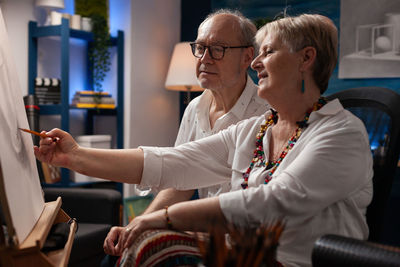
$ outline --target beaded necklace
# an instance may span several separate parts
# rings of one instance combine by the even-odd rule
[[[269,169],[265,178],[264,183],[265,185],[272,179],[272,175],[286,156],[290,149],[292,149],[295,144],[301,135],[303,130],[308,126],[308,122],[311,112],[318,110],[328,102],[325,98],[320,97],[317,102],[312,105],[314,106],[307,111],[303,120],[303,121],[296,122],[297,127],[293,136],[289,139],[288,143],[284,149],[281,153],[279,158],[273,162],[269,161],[267,165],[264,158],[263,141],[264,136],[267,128],[274,124],[276,124],[278,120],[278,114],[275,110],[271,109],[271,115],[267,119],[265,124],[261,125],[260,130],[256,136],[256,148],[254,151],[253,158],[251,161],[250,165],[246,171],[243,175],[244,182],[241,185],[244,190],[248,187],[248,179],[251,171],[256,163],[261,164],[259,165],[266,168],[264,169]]]

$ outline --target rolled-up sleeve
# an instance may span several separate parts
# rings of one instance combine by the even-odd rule
[[[152,185],[157,188],[159,187],[161,175],[162,165],[162,152],[160,148],[156,147],[153,147],[144,146],[140,147],[143,151],[145,160],[144,161],[144,166],[143,170],[142,177],[146,177],[146,179],[142,179],[140,186],[143,187]]]
[[[220,133],[200,140],[184,144],[173,148],[140,147],[144,152],[144,167],[140,187],[151,187],[159,190],[172,187],[181,190],[195,189],[219,184],[231,180],[231,167],[228,161],[229,157],[229,152],[234,146],[228,143],[233,139],[227,138],[227,134]]]

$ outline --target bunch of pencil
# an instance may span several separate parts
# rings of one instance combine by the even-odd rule
[[[226,242],[226,230],[218,227],[213,227],[209,232],[209,237],[205,239],[197,237],[198,245],[203,258],[203,264],[207,267],[247,266],[252,267],[262,267],[260,266],[272,267],[283,266],[276,261],[276,251],[279,244],[279,239],[284,228],[284,223],[281,221],[277,221],[270,224],[256,228],[248,229],[230,226],[228,232],[230,238],[230,242]]]

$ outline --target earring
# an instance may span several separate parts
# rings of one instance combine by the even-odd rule
[[[305,91],[304,79],[302,79],[302,83],[301,92],[304,93]]]

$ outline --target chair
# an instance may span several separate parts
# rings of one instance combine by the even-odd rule
[[[338,98],[343,106],[361,119],[366,126],[369,135],[371,147],[373,151],[374,165],[373,190],[374,190],[372,202],[367,209],[367,221],[370,231],[369,240],[379,242],[381,237],[386,207],[390,194],[399,158],[400,150],[400,95],[390,89],[378,87],[360,87],[345,90],[328,96],[328,100]]]
[[[62,208],[69,214],[71,218],[76,218],[78,223],[78,230],[75,237],[71,252],[69,263],[69,267],[80,266],[100,266],[101,261],[105,256],[103,249],[103,243],[105,238],[112,226],[121,224],[121,211],[122,197],[119,191],[112,189],[84,188],[44,188],[45,198],[46,202],[55,200],[60,195],[62,199]]]
[[[396,267],[400,266],[400,248],[391,246],[384,245],[372,242],[363,241],[336,235],[326,235],[316,240],[312,256],[312,266],[317,267]]]
[[[367,221],[370,231],[369,242],[336,235],[324,235],[315,242],[312,254],[312,262],[314,267],[323,266],[364,266],[371,267],[400,266],[400,248],[378,244],[383,242],[383,227],[389,199],[398,163],[400,151],[400,95],[389,89],[378,87],[361,87],[346,90],[327,96],[328,100],[338,98],[344,107],[352,112],[362,120],[366,126],[369,136],[374,162],[373,188],[374,192],[371,204],[367,207]]]

